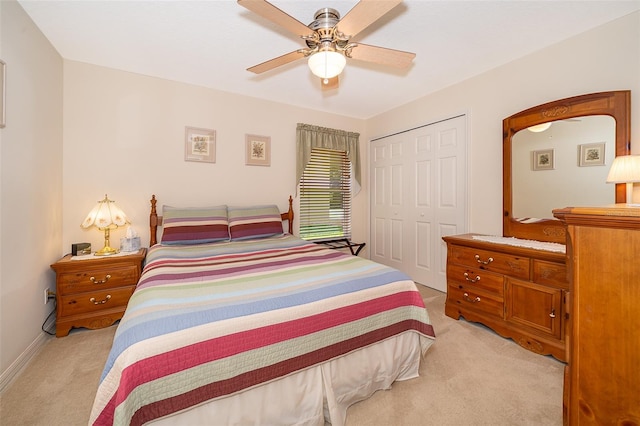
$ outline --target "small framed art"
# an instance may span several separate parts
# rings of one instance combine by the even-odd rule
[[[185,161],[204,162],[215,163],[216,134],[215,130],[190,127],[185,127]]]
[[[546,149],[544,150],[532,151],[532,168],[534,171],[545,170],[554,170],[554,149]]]
[[[270,137],[247,134],[245,135],[246,151],[246,165],[270,166],[271,150],[270,143],[271,145]]]
[[[579,167],[592,166],[600,166],[605,165],[605,141],[600,143],[596,143],[586,144],[579,145]]]

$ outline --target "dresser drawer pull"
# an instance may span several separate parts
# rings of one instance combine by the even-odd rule
[[[475,257],[476,261],[481,264],[486,265],[490,264],[494,259],[491,257],[489,257],[487,261],[480,260],[480,255],[477,255],[476,253]]]
[[[108,294],[104,300],[98,301],[94,298],[90,298],[90,303],[91,301],[94,305],[105,304],[111,297],[111,295]]]
[[[97,279],[93,276],[90,277],[90,281],[95,284],[103,284],[107,282],[111,277],[111,275],[107,274],[104,280],[95,280]]]
[[[473,299],[470,298],[468,293],[464,293],[464,295],[463,295],[466,301],[473,303],[476,303],[481,301],[480,297],[478,296]]]
[[[470,281],[468,282],[474,283],[478,281],[480,281],[481,277],[478,275],[474,278],[476,279],[469,278],[469,275],[466,271],[464,274],[465,280]]]
[[[555,318],[556,317],[555,313],[555,309],[552,309],[551,313],[548,315],[552,318]]]

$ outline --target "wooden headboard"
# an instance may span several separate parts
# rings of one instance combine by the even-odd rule
[[[149,222],[150,226],[150,247],[158,243],[157,236],[158,227],[162,225],[162,216],[158,216],[156,206],[157,200],[154,194],[150,201],[151,205],[150,218]],[[293,235],[293,221],[294,217],[293,206],[293,199],[290,195],[288,202],[288,211],[284,213],[281,213],[281,218],[288,221],[288,233]]]

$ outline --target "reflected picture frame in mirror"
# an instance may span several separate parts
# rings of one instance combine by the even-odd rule
[[[551,211],[548,218],[536,218],[535,220],[513,217],[512,147],[513,137],[518,131],[534,126],[554,121],[594,115],[610,115],[615,121],[615,156],[630,155],[630,91],[610,91],[577,96],[550,102],[527,109],[504,119],[503,124],[503,236],[566,244],[566,229],[562,222],[552,218]],[[611,190],[615,192],[615,203],[622,203],[626,202],[625,184],[618,184]],[[556,208],[568,207],[560,205]]]

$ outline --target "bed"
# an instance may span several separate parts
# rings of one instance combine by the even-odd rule
[[[403,273],[368,260],[299,239],[292,235],[293,212],[289,198],[289,211],[281,214],[276,205],[179,208],[164,205],[161,217],[157,216],[155,195],[151,201],[149,250],[143,272],[114,337],[113,345],[100,380],[89,423],[94,425],[187,424],[290,424],[303,425],[344,424],[348,406],[372,395],[376,390],[389,388],[393,382],[417,377],[420,361],[436,337],[416,285]],[[283,222],[288,222],[288,232],[283,232]],[[160,242],[156,235],[162,224]]]

